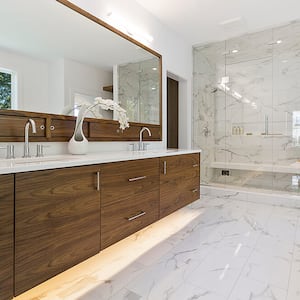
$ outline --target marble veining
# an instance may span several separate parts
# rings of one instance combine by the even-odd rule
[[[137,300],[266,300],[300,300],[300,210],[296,208],[278,206],[276,202],[260,203],[259,195],[248,193],[247,197],[236,191],[215,191],[215,195],[204,189],[201,199],[140,231],[112,246],[95,256],[19,296],[16,300]]]
[[[300,20],[286,25],[233,38],[229,40],[214,43],[194,48],[193,109],[193,146],[202,148],[201,167],[201,180],[203,184],[228,184],[243,187],[253,187],[284,191],[299,194],[300,188],[294,175],[299,172],[288,167],[299,159],[300,134],[300,128],[296,120],[300,110],[300,103],[299,99],[300,91]],[[237,172],[233,171],[230,177],[221,176],[221,168],[229,169],[236,164],[249,165],[250,169],[241,169]],[[269,170],[252,170],[251,166],[264,164],[274,166]],[[282,176],[282,167],[286,168],[286,174]],[[218,167],[214,164],[229,165]],[[237,127],[242,132],[236,133]],[[266,134],[266,119],[268,129]]]

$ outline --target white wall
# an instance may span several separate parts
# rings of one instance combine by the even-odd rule
[[[102,90],[103,86],[107,86],[112,85],[113,77],[112,70],[111,72],[102,70],[94,66],[89,65],[74,61],[68,60],[64,60],[64,81],[65,85],[64,88],[65,93],[64,97],[65,101],[65,105],[73,105],[73,101],[74,93],[78,93],[95,97],[100,96],[104,98],[112,98],[112,94]]]
[[[47,62],[40,60],[35,59],[28,56],[13,52],[2,49],[0,49],[0,67],[12,70],[12,71],[16,72],[18,85],[17,96],[18,107],[17,105],[17,110],[24,110],[38,112],[43,112],[48,111],[48,66]]]
[[[72,0],[72,2],[102,19],[107,21],[107,13],[112,11],[121,16],[125,20],[151,35],[154,39],[152,43],[147,45],[148,46],[162,55],[162,79],[163,123],[163,142],[152,142],[149,148],[165,148],[167,141],[166,132],[167,134],[166,102],[167,72],[174,74],[183,82],[180,85],[181,89],[179,92],[180,101],[179,106],[179,146],[182,148],[191,148],[191,127],[192,79],[192,45],[189,44],[163,24],[156,18],[134,1],[128,0]],[[124,150],[128,149],[129,142],[98,142],[96,143],[90,143],[90,151],[108,151],[112,149],[119,150]],[[66,143],[50,143],[51,148],[47,149],[46,154],[54,154],[62,152],[66,152]],[[57,97],[62,97],[58,93],[51,101]]]
[[[182,84],[180,84],[181,91],[179,91],[180,100],[179,107],[179,143],[180,147],[187,148],[191,147],[191,126],[192,78],[192,46],[186,42],[180,37],[173,32],[156,18],[137,3],[130,0],[97,0],[92,1],[78,0],[72,0],[73,3],[95,15],[105,21],[109,21],[107,14],[110,12],[122,18],[122,21],[143,31],[150,35],[154,38],[152,43],[147,45],[148,46],[161,54],[163,59],[163,69],[162,67],[163,81],[163,143],[161,143],[161,148],[166,146],[166,89],[167,84],[166,79],[167,72],[172,73],[182,80]]]

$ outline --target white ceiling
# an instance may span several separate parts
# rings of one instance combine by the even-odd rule
[[[183,0],[135,0],[142,6],[156,16],[159,20],[181,36],[192,45],[201,44],[213,41],[222,40],[249,32],[254,32],[262,29],[266,29],[274,26],[281,25],[293,20],[300,19],[300,0]],[[236,21],[225,25],[220,25],[228,20]]]
[[[113,65],[142,60],[153,56],[141,48],[93,22],[54,0],[28,0],[24,1],[16,0],[1,0],[0,13],[0,51],[13,52],[45,60],[62,58],[69,59],[88,64],[112,71]]]

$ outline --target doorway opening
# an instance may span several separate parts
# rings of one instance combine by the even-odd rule
[[[178,108],[179,82],[176,80],[169,77],[167,77],[167,148],[178,148]]]

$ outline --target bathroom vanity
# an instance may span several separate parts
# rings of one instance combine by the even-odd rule
[[[170,150],[150,151],[130,151],[73,156],[69,155],[38,158],[4,160],[0,160],[0,258],[0,299],[10,299],[84,260],[98,253],[105,248],[199,198],[200,151]]]

